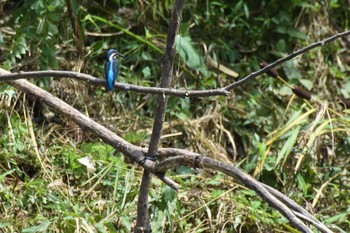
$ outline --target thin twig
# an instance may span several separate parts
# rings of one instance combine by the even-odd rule
[[[323,46],[339,38],[344,37],[350,35],[350,30],[343,32],[330,37],[325,39],[311,44],[299,50],[295,51],[288,55],[282,58],[281,58],[270,64],[261,69],[246,76],[240,80],[224,87],[225,90],[229,91],[237,87],[254,78],[259,76],[264,73],[289,60],[299,55],[303,54],[312,49],[321,46]]]

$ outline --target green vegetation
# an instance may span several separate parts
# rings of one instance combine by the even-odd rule
[[[281,77],[292,86],[302,86],[313,94],[313,100],[308,102],[296,97],[287,85],[279,80],[264,75],[234,90],[229,97],[217,97],[184,99],[170,96],[162,146],[184,148],[236,165],[266,184],[278,189],[309,210],[336,232],[350,232],[350,177],[349,158],[350,151],[349,110],[344,109],[339,97],[350,98],[349,55],[350,39],[344,38],[336,42],[316,49],[282,65],[278,70]],[[117,151],[62,116],[57,116],[63,123],[57,124],[47,119],[43,122],[36,120],[36,106],[30,98],[4,83],[0,83],[0,232],[129,232],[135,224],[138,189],[142,172],[138,166],[130,163]],[[20,1],[1,0],[0,5],[0,67],[13,72],[48,69],[75,70],[102,78],[105,53],[110,48],[116,48],[128,57],[122,61],[120,82],[157,87],[160,73],[159,63],[166,41],[166,35],[173,1],[136,0],[116,1],[72,1],[72,13],[78,18],[76,32],[65,0],[42,0]],[[237,72],[242,77],[258,69],[261,61],[271,62],[295,50],[349,28],[350,8],[348,1],[342,0],[320,1],[275,1],[242,1],[186,1],[177,48],[173,88],[208,89],[224,86],[238,80],[206,64],[206,52],[211,58]],[[184,187],[178,194],[155,178],[150,194],[150,208],[154,232],[238,232],[297,232],[277,211],[270,207],[253,192],[220,173],[194,170],[183,167],[169,175]],[[134,144],[148,146],[156,101],[155,97],[129,92],[106,93],[104,88],[79,83],[75,80],[46,78],[36,83]],[[80,159],[92,158],[96,171],[90,173]],[[50,111],[44,106],[39,106],[45,114]],[[84,33],[82,37],[76,36],[79,31]]]

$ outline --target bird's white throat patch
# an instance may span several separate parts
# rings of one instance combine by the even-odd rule
[[[116,58],[117,54],[118,53],[112,53],[109,58],[109,61],[111,61]]]

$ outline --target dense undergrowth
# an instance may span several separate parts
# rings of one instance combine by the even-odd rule
[[[234,90],[229,97],[218,97],[185,99],[170,97],[161,146],[184,148],[237,165],[261,181],[278,189],[309,210],[336,232],[350,232],[349,165],[350,144],[349,129],[349,114],[341,100],[350,97],[349,56],[350,38],[343,38],[336,42],[314,50],[282,65],[277,72],[291,86],[302,86],[313,94],[313,101],[305,101],[295,96],[286,84],[277,79],[264,75]],[[114,149],[60,115],[53,116],[49,109],[6,84],[0,84],[0,232],[129,232],[135,223],[138,188],[142,171]],[[160,73],[159,60],[164,49],[172,1],[81,1],[72,1],[72,11],[79,21],[76,32],[65,0],[8,1],[0,1],[0,66],[12,72],[49,69],[75,70],[102,78],[106,50],[114,47],[127,56],[122,62],[120,82],[157,87]],[[242,77],[259,68],[259,63],[263,61],[271,62],[299,48],[349,28],[349,3],[344,0],[320,1],[186,1],[178,43],[173,88],[208,89],[224,86],[238,79],[227,74],[234,71]],[[150,209],[153,232],[296,232],[280,214],[265,203],[253,192],[220,173],[209,171],[198,171],[182,167],[169,175],[183,186],[178,194],[154,178],[150,195]],[[149,142],[156,97],[129,92],[106,93],[104,89],[73,80],[45,78],[36,83],[131,142],[146,147]],[[209,57],[230,69],[224,73],[206,61]],[[81,158],[92,159],[96,170],[89,173]]]

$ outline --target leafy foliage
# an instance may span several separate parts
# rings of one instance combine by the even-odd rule
[[[238,88],[228,97],[193,98],[189,99],[169,98],[163,145],[190,149],[239,166],[263,182],[282,191],[302,205],[310,206],[331,228],[349,231],[350,227],[348,206],[350,137],[349,132],[349,112],[340,104],[339,97],[350,98],[348,41],[343,39],[338,42],[316,49],[281,66],[278,71],[284,82],[265,75]],[[140,171],[127,163],[115,149],[103,144],[79,127],[63,118],[63,124],[33,122],[35,109],[29,97],[16,92],[6,84],[0,84],[0,213],[0,229],[10,232],[81,231],[114,232],[129,232],[134,225]],[[5,1],[0,2],[0,61],[1,67],[12,71],[48,69],[78,70],[102,78],[106,49],[115,48],[127,56],[122,62],[121,75],[117,81],[157,87],[160,73],[159,60],[164,49],[170,13],[173,1],[81,1],[71,0],[77,26],[84,36],[80,38],[76,33],[66,1],[57,0]],[[221,87],[237,80],[207,63],[207,56],[244,76],[258,69],[261,61],[271,62],[305,45],[346,29],[349,24],[349,4],[344,0],[321,1],[252,1],[186,1],[180,33],[177,39],[177,54],[173,84],[173,88],[202,89]],[[279,213],[269,207],[251,191],[246,190],[220,173],[180,168],[171,175],[185,188],[181,192],[175,193],[156,179],[151,191],[152,226],[154,231],[193,232],[217,231],[222,228],[229,232],[267,232],[273,229],[295,231]],[[109,127],[132,143],[147,147],[156,98],[129,92],[107,93],[103,89],[73,81],[43,79],[39,84],[86,114]],[[313,101],[304,101],[294,95],[288,86],[302,86],[313,94]],[[96,172],[88,172],[85,165],[78,161],[82,158],[92,158]]]

